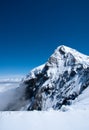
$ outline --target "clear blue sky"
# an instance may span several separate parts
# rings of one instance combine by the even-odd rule
[[[53,52],[56,47],[62,44],[69,46],[78,50],[85,54],[89,55],[89,0],[0,0],[0,74],[23,74],[29,72],[29,70],[44,63],[49,57]]]

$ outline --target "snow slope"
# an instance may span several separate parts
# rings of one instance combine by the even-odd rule
[[[83,111],[85,110],[73,110],[71,111],[63,112],[59,111],[55,111],[41,112],[34,111],[32,112],[3,112],[1,113],[0,111],[0,130],[89,130],[89,110]]]
[[[73,102],[72,100],[72,105],[70,106],[74,109],[80,109],[85,110],[89,110],[89,87],[85,89]]]

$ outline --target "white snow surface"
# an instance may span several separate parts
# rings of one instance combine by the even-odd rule
[[[50,110],[52,111],[42,112],[33,111],[31,112],[0,112],[0,130],[89,130],[89,110],[83,111],[85,110],[71,110],[66,112],[58,111],[54,111]]]
[[[73,56],[77,58],[77,62],[87,65],[89,65],[89,56],[83,54],[74,49],[71,48],[64,45],[61,45],[63,46],[59,46],[55,51],[56,56],[58,52],[58,49],[59,51],[60,47],[62,47],[62,49],[67,53],[69,53],[70,52]]]
[[[79,95],[72,103],[72,104],[71,108],[75,109],[79,109],[88,110],[89,108],[89,87],[88,87],[82,92],[83,93]]]

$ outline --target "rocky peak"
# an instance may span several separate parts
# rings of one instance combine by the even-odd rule
[[[34,69],[24,78],[21,84],[22,89],[24,86],[25,90],[23,96],[25,101],[28,103],[24,106],[24,110],[47,110],[51,108],[55,109],[56,110],[60,109],[62,106],[63,105],[70,105],[74,99],[80,95],[84,89],[86,89],[89,85],[89,57],[85,55],[84,55],[77,51],[63,45],[57,48],[45,64]]]
[[[29,105],[28,110],[46,110],[50,108],[56,109],[60,109],[63,104],[71,104],[72,100],[74,100],[89,84],[89,57],[80,53],[77,51],[63,45],[61,46],[59,46],[44,65],[33,70],[32,70],[28,76],[28,78],[23,81],[23,84],[26,85],[26,89],[25,93],[26,99],[30,100],[29,101]]]

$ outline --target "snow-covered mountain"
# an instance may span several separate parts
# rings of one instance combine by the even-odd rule
[[[14,90],[15,94],[14,96],[14,100],[10,103],[9,102],[8,107],[5,107],[4,110],[46,110],[51,109],[51,108],[55,110],[64,109],[63,106],[67,106],[72,104],[73,108],[77,106],[73,104],[84,104],[84,101],[87,102],[89,101],[89,97],[88,99],[89,93],[89,56],[84,55],[77,51],[63,45],[61,46],[59,46],[50,57],[46,63],[32,70],[21,82],[21,83],[18,88]],[[85,106],[83,105],[82,105],[83,107]],[[89,107],[89,102],[88,105]]]
[[[25,88],[24,99],[29,101],[27,105],[23,107],[26,110],[47,110],[51,108],[52,108],[55,110],[61,109],[62,105],[68,105],[72,104],[72,101],[76,99],[89,85],[89,56],[84,55],[75,50],[70,48],[63,45],[58,47],[45,64],[34,69],[24,78],[22,84],[21,83],[22,88],[24,86]]]

